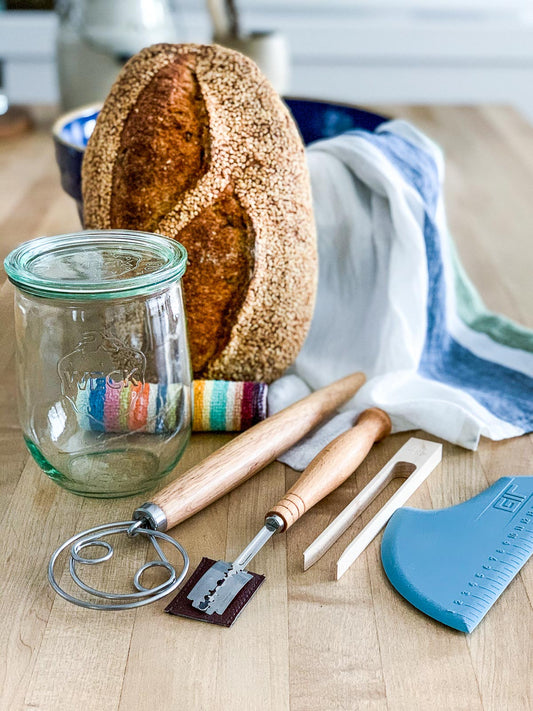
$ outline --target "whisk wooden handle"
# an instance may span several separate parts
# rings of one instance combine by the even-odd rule
[[[153,498],[152,502],[162,510],[166,517],[165,531],[193,515],[243,482],[268,464],[298,441],[355,394],[365,381],[364,373],[355,373],[317,391],[261,422],[238,436],[166,487]]]
[[[343,483],[364,460],[374,443],[389,434],[391,430],[391,422],[389,417],[384,411],[377,408],[371,408],[362,413],[354,427],[336,438],[319,453],[308,466],[293,486],[277,504],[269,512],[267,516],[276,514],[282,518],[287,529],[309,509]]]

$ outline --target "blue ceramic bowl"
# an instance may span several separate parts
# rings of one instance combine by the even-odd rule
[[[62,187],[77,203],[81,219],[83,209],[81,189],[81,168],[84,151],[95,124],[101,104],[82,107],[62,116],[54,123],[53,130],[56,159],[60,170]],[[334,136],[351,129],[358,128],[373,131],[381,123],[386,120],[385,117],[346,105],[320,101],[290,98],[285,100],[297,123],[306,145],[318,139]]]

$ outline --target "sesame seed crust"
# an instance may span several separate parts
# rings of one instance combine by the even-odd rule
[[[297,129],[285,105],[252,61],[237,52],[214,45],[163,45],[146,48],[127,63],[109,94],[88,145],[83,165],[82,181],[86,227],[102,229],[114,228],[151,229],[183,242],[193,256],[184,279],[185,297],[191,323],[189,329],[194,375],[217,379],[273,381],[295,358],[305,338],[312,317],[317,279],[316,239],[311,203],[311,194],[303,146]],[[182,125],[151,135],[151,125],[144,124],[152,90],[163,77],[182,76],[184,63],[197,85],[208,120],[208,142],[201,154],[207,163],[193,185],[176,179],[176,194],[171,193],[173,161],[167,165],[159,156],[174,155],[183,143]],[[128,178],[122,162],[125,136],[132,132],[132,122],[138,121],[156,153],[165,196],[163,211],[156,176],[148,174],[145,200],[137,195],[134,211],[124,203]],[[153,95],[153,115],[158,116],[158,107],[176,106],[176,93]],[[140,190],[138,165],[135,171],[135,188]],[[142,105],[144,117],[135,115],[137,106]],[[154,161],[148,161],[145,170],[149,173]],[[169,201],[174,205],[164,213]],[[209,350],[201,346],[213,342]],[[170,92],[180,91],[177,85]]]

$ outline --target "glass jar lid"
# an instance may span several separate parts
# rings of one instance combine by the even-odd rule
[[[124,230],[105,230],[101,231],[88,231],[33,239],[20,245],[8,255],[3,264],[9,279],[20,289],[33,295],[50,298],[75,299],[106,299],[141,295],[151,293],[180,279],[186,270],[187,252],[179,242],[152,233]]]

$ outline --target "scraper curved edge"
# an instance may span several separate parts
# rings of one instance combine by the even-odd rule
[[[451,507],[438,510],[399,509],[391,518],[383,536],[381,551],[382,564],[388,578],[397,591],[415,607],[445,625],[464,632],[472,632],[533,553],[533,531],[529,528],[533,520],[533,476],[501,477],[494,484],[471,499]]]
[[[405,507],[399,510],[392,516],[384,532],[381,547],[381,558],[384,571],[393,587],[413,606],[430,617],[446,625],[463,632],[471,632],[478,622],[471,623],[449,612],[446,606],[439,603],[438,599],[441,592],[436,568],[439,564],[439,556],[431,551],[431,536],[424,535],[425,524],[428,518],[433,518],[435,511],[428,511]],[[419,534],[415,537],[412,535],[415,531]]]

